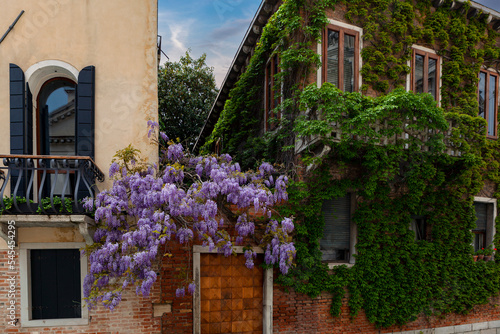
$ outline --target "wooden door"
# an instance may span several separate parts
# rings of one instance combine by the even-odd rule
[[[217,254],[200,254],[201,325],[201,333],[205,334],[214,333],[224,333],[261,334],[263,330],[263,321],[262,317],[263,305],[263,269],[259,267],[262,261],[259,257],[255,260],[255,265],[253,269],[246,268],[243,254],[227,257]]]

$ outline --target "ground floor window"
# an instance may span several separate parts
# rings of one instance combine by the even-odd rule
[[[475,197],[474,206],[475,214],[476,218],[475,227],[472,229],[473,237],[472,243],[474,248],[474,252],[478,252],[477,251],[487,247],[493,243],[493,237],[495,233],[495,228],[496,206],[496,199],[477,197]]]
[[[86,244],[71,242],[69,243],[20,243],[20,252],[21,310],[21,326],[26,327],[80,325],[88,325],[88,310],[83,304],[82,282],[84,277],[87,273],[87,258],[80,256],[80,249]]]
[[[78,249],[40,249],[36,250],[30,250],[31,286],[31,312],[33,320],[42,319],[81,318],[81,304],[80,255]]]
[[[354,237],[353,228],[351,221],[351,195],[347,194],[346,196],[339,198],[324,201],[323,206],[323,215],[325,223],[323,232],[323,236],[320,242],[320,248],[322,252],[322,260],[328,262],[350,262],[354,248],[353,241]]]

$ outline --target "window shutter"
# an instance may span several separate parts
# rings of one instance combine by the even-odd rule
[[[24,72],[20,67],[14,64],[10,64],[9,72],[10,82],[10,153],[15,155],[32,154],[33,152],[32,103],[32,97],[28,86],[25,82]],[[26,175],[23,175],[19,183],[19,171],[13,171],[12,175],[11,192],[13,193],[18,183],[18,189],[15,196],[26,197],[27,179]]]
[[[27,138],[25,138],[26,124],[25,97],[25,84],[24,73],[21,68],[14,64],[10,64],[10,154],[27,154]]]
[[[79,73],[76,94],[76,119],[75,123],[76,129],[76,155],[81,156],[89,156],[94,159],[94,129],[95,117],[94,113],[95,95],[95,66],[87,66]]]
[[[337,250],[343,250],[348,252],[350,248],[350,194],[344,197],[325,201],[323,204],[323,213],[325,221],[324,232],[323,237],[320,241],[320,245],[321,249],[326,251]],[[335,260],[338,255],[332,254],[335,258],[324,258],[324,260]]]
[[[73,318],[81,318],[81,302],[80,255],[78,249],[46,249],[42,250],[31,250],[31,293],[32,319],[50,319]]]

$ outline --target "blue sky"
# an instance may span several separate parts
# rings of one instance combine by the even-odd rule
[[[205,52],[207,56],[207,64],[214,68],[217,83],[218,87],[223,80],[248,27],[262,0],[159,0],[158,23],[158,32],[163,38],[162,48],[171,61],[178,61],[189,47],[192,51],[192,56],[198,58]],[[475,0],[479,3],[496,10],[500,12],[500,0]],[[163,55],[162,62],[167,59]]]
[[[163,37],[162,48],[171,61],[177,61],[190,47],[192,56],[197,58],[206,52],[208,65],[214,68],[217,84],[221,84],[249,25],[259,7],[261,0],[186,0],[182,1],[172,0],[159,0],[158,21],[158,33]],[[162,62],[167,59],[163,55]]]

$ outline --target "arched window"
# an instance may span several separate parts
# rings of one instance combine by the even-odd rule
[[[40,90],[37,100],[37,150],[39,154],[47,155],[68,156],[72,156],[76,155],[75,141],[75,122],[76,110],[75,102],[76,84],[72,81],[65,78],[54,78],[44,83]]]
[[[36,154],[64,156],[86,156],[94,158],[94,120],[95,66],[87,66],[79,72],[70,65],[63,62],[54,60],[41,62],[33,65],[25,72],[18,66],[10,63],[10,154],[15,155],[31,155]],[[27,176],[22,176],[17,196],[26,196],[25,191],[28,185],[28,180]],[[80,199],[86,196],[88,190],[79,189]],[[18,174],[13,172],[10,182],[17,182]]]
[[[50,110],[47,110],[47,117],[43,117],[44,108],[48,108],[52,105],[62,107],[74,93],[74,148],[73,155],[94,157],[94,107],[95,85],[95,66],[86,66],[77,74],[53,65],[43,67],[37,66],[26,82],[23,70],[16,65],[10,63],[10,112],[11,134],[11,154],[31,154],[38,153],[56,155],[57,149],[68,150],[64,155],[70,155],[69,146],[56,148],[57,144],[51,147],[50,142],[59,138],[53,138],[49,128],[50,124],[41,125],[42,120],[47,123],[51,122]],[[33,121],[37,122],[36,139],[33,138]],[[33,106],[32,92],[37,95],[37,107]],[[68,78],[78,75],[76,83]],[[54,75],[59,73],[66,74],[62,78]],[[59,131],[54,124],[52,131]],[[36,111],[38,117],[32,117]],[[41,133],[46,129],[49,133]]]

